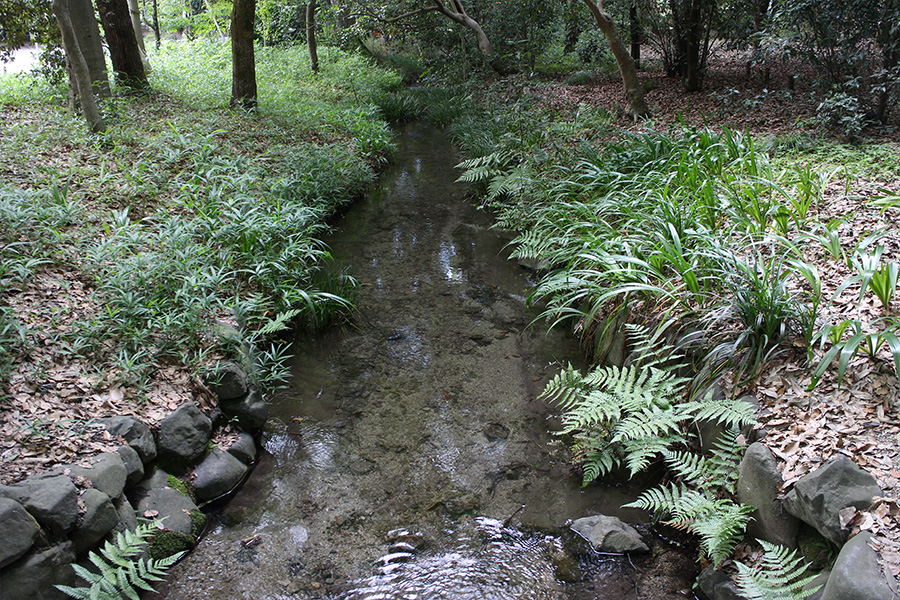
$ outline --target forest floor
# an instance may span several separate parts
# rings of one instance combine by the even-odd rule
[[[28,330],[29,355],[18,358],[0,404],[0,483],[8,484],[57,464],[77,461],[114,446],[114,441],[91,425],[96,417],[112,414],[134,414],[152,425],[185,400],[210,401],[192,373],[175,367],[157,370],[144,394],[132,394],[121,383],[93,374],[87,366],[64,360],[54,345],[59,328],[65,330],[89,302],[92,284],[61,265],[44,265],[7,300]],[[838,144],[822,142],[815,120],[816,103],[809,88],[809,73],[783,65],[773,67],[767,81],[756,73],[747,76],[746,63],[740,57],[730,56],[711,64],[702,92],[684,95],[679,82],[654,69],[641,72],[654,118],[651,123],[618,123],[636,131],[649,127],[665,128],[680,121],[693,125],[726,126],[754,134],[792,140],[803,151],[773,158],[777,161],[804,161],[832,173],[815,217],[822,222],[845,217],[842,239],[887,226],[891,232],[882,240],[885,260],[900,260],[900,235],[894,215],[870,204],[884,190],[900,191],[900,136],[896,128],[867,131],[864,145],[851,153]],[[788,348],[765,367],[755,381],[734,392],[755,394],[763,408],[760,424],[767,432],[763,440],[780,460],[786,490],[793,482],[840,453],[848,456],[875,476],[888,498],[900,498],[900,383],[887,355],[855,357],[839,386],[832,369],[812,391],[805,348]],[[549,82],[534,86],[533,93],[563,118],[583,105],[604,107],[615,114],[624,99],[620,82],[614,77],[586,86]],[[900,508],[890,499],[853,518],[852,525],[886,535],[883,555],[900,575]],[[872,320],[889,314],[872,300],[858,304],[858,288],[848,288],[838,295],[831,316]],[[61,136],[39,150],[49,162],[102,160],[95,149],[75,145]],[[826,296],[835,292],[850,272],[845,262],[828,260],[823,249],[820,267]],[[0,132],[4,135],[31,119],[35,125],[46,117],[40,109],[16,110],[0,110]],[[7,156],[0,161],[0,179],[6,183],[28,186],[16,157]],[[793,90],[788,90],[789,76],[800,73]]]
[[[824,133],[815,118],[818,101],[809,86],[813,73],[797,64],[774,64],[765,79],[762,72],[750,72],[741,53],[723,53],[711,66],[701,93],[685,94],[679,81],[651,68],[640,73],[654,118],[650,122],[628,125],[622,113],[623,90],[617,77],[587,85],[543,85],[535,95],[565,116],[584,106],[599,107],[619,116],[618,123],[633,131],[665,130],[674,125],[725,127],[751,134],[756,141],[779,140],[788,151],[774,153],[775,164],[806,163],[828,174],[821,203],[816,206],[812,217],[823,224],[838,218],[844,221],[839,234],[844,245],[882,228],[887,234],[877,242],[885,247],[883,260],[900,261],[900,213],[871,205],[876,198],[900,193],[900,128],[895,115],[891,126],[868,130],[851,153],[848,145],[835,143],[834,132]],[[762,407],[758,428],[766,431],[762,440],[778,458],[786,493],[797,480],[842,453],[875,476],[884,493],[869,510],[846,515],[850,528],[879,534],[882,557],[896,575],[900,577],[900,383],[889,353],[883,348],[873,359],[862,352],[851,360],[842,382],[836,378],[836,362],[811,391],[811,367],[805,345],[785,349],[761,369],[754,381],[729,391],[735,395],[754,395]],[[866,323],[898,313],[896,298],[887,310],[871,295],[859,303],[859,285],[838,291],[842,283],[853,274],[846,260],[831,260],[823,247],[815,261],[821,272],[823,297],[835,296],[822,317],[833,322],[854,318]]]

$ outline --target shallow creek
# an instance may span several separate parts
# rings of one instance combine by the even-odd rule
[[[162,597],[168,600],[330,598],[346,600],[407,599],[574,599],[685,598],[691,561],[654,539],[654,558],[634,560],[592,552],[565,528],[568,520],[601,512],[638,520],[641,516],[618,508],[641,491],[624,485],[584,488],[547,431],[553,417],[537,396],[562,363],[581,360],[577,345],[560,331],[547,332],[543,325],[528,326],[535,315],[525,307],[530,273],[507,259],[506,239],[490,228],[489,218],[465,201],[465,188],[455,182],[456,152],[441,131],[413,124],[400,131],[398,156],[367,197],[342,218],[329,242],[339,266],[348,266],[361,283],[355,322],[311,341],[298,340],[292,387],[271,399],[272,413],[264,435],[265,450],[249,481],[227,506],[211,516],[211,528],[196,550],[174,569]]]

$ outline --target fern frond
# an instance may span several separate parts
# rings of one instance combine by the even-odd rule
[[[514,160],[515,156],[513,152],[506,150],[500,150],[487,155],[466,160],[456,165],[456,168],[463,170],[463,174],[456,181],[468,183],[476,183],[489,180],[502,173],[508,164]]]
[[[636,501],[623,505],[623,508],[636,508],[646,510],[654,514],[655,517],[664,518],[672,513],[677,507],[684,495],[688,494],[690,490],[684,485],[671,484],[668,486],[662,486],[647,490],[640,495]]]
[[[599,450],[595,450],[585,454],[582,459],[583,480],[581,484],[586,485],[598,478],[609,473],[618,468],[621,463],[620,457],[616,454],[612,448],[608,447]]]
[[[715,565],[726,559],[743,536],[751,514],[756,508],[752,506],[736,504],[728,499],[713,501],[710,510],[698,515],[687,529],[699,536],[701,548]]]
[[[663,450],[661,453],[668,467],[676,474],[681,477],[686,481],[695,485],[704,483],[710,476],[710,468],[709,459],[689,451],[675,451]]]
[[[727,427],[736,427],[741,428],[756,422],[756,411],[754,407],[740,399],[730,398],[715,399],[710,391],[701,399],[686,403],[684,408],[692,413],[696,420],[714,421]]]
[[[266,325],[259,329],[259,334],[267,337],[289,328],[290,321],[305,311],[302,309],[290,309],[277,314],[275,318],[270,320]]]
[[[135,560],[142,553],[150,538],[157,530],[156,525],[142,522],[134,532],[128,530],[121,532],[114,538],[114,542],[107,541],[98,553],[91,551],[87,557],[97,568],[99,572],[94,572],[76,564],[72,565],[77,576],[87,582],[90,586],[77,588],[59,585],[57,589],[78,600],[139,600],[139,590],[151,591],[153,589],[149,582],[162,580],[168,568],[178,560],[184,553],[179,553],[163,559],[157,560],[142,558]]]
[[[539,397],[549,402],[555,402],[564,410],[568,410],[581,396],[584,386],[582,374],[569,363],[567,366],[554,376],[547,385]]]
[[[684,415],[677,411],[664,409],[652,406],[633,414],[619,421],[614,427],[612,441],[619,442],[657,436],[666,436],[677,431],[680,421],[684,420]]]
[[[626,456],[625,460],[625,464],[632,476],[647,468],[652,461],[658,454],[664,454],[671,446],[681,443],[685,441],[684,437],[680,435],[669,435],[667,436],[656,436],[649,438],[642,438],[634,440],[627,440],[624,444],[624,448]]]
[[[740,562],[735,562],[738,572],[735,581],[738,591],[749,600],[801,600],[814,594],[821,586],[808,589],[803,589],[814,579],[815,575],[804,576],[809,565],[802,563],[802,557],[796,551],[758,539],[764,550],[762,560],[751,568]]]
[[[746,447],[746,442],[743,442],[737,429],[731,428],[718,437],[711,451],[711,455],[708,460],[710,474],[709,481],[715,482],[729,493],[734,493],[739,474],[738,468]]]

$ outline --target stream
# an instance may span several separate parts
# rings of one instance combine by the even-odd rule
[[[397,156],[369,194],[339,221],[329,243],[339,267],[347,266],[361,284],[353,323],[296,345],[291,387],[272,397],[262,456],[245,485],[226,506],[211,515],[211,526],[197,548],[174,569],[159,597],[169,600],[274,600],[324,598],[339,600],[462,599],[659,599],[688,597],[694,566],[689,556],[652,537],[650,558],[603,555],[592,550],[566,527],[572,519],[602,513],[640,522],[643,514],[619,508],[642,491],[625,483],[583,487],[549,430],[555,422],[551,409],[536,397],[562,364],[582,361],[578,344],[559,329],[549,333],[524,303],[534,275],[508,259],[507,239],[491,228],[489,216],[472,207],[453,167],[459,160],[442,131],[412,124],[399,131]]]

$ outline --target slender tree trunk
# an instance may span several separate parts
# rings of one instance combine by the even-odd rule
[[[307,3],[306,10],[306,23],[307,43],[310,60],[311,69],[314,73],[318,73],[319,66],[317,50],[316,19],[315,17],[317,6],[316,0],[311,0]]]
[[[232,16],[231,33],[233,68],[233,80],[231,100],[231,107],[239,106],[247,109],[254,109],[257,105],[257,86],[255,68],[254,41],[255,7],[255,0],[234,0]]]
[[[650,111],[644,99],[642,87],[638,79],[634,61],[619,37],[611,17],[603,8],[601,0],[583,0],[589,8],[598,26],[604,34],[617,63],[623,82],[628,107],[627,112],[633,118],[645,117],[650,115]]]
[[[640,69],[640,47],[642,42],[643,30],[639,15],[638,9],[636,4],[632,4],[629,11],[630,25],[631,51],[631,56],[634,61],[636,69]]]
[[[96,133],[105,131],[105,124],[99,112],[94,95],[88,66],[80,47],[75,31],[69,16],[68,0],[52,0],[52,10],[60,28],[64,48],[70,67],[70,77],[74,77],[84,115],[91,131]]]
[[[132,89],[144,89],[149,85],[128,8],[127,0],[97,0],[97,5],[110,53],[117,82]]]
[[[138,4],[138,0],[128,0],[129,10],[133,28],[135,33],[135,38],[142,58],[146,59],[146,49],[144,44],[141,14],[140,8]]]
[[[494,49],[488,37],[479,23],[468,15],[461,0],[450,0],[449,4],[441,0],[433,0],[433,8],[451,20],[469,29],[475,35],[478,47],[487,60],[492,69],[501,75],[514,73],[497,57]]]
[[[160,27],[159,23],[158,14],[158,0],[152,0],[152,27],[154,32],[155,38],[155,44],[157,52],[160,49],[161,45]]]
[[[106,62],[94,8],[89,0],[69,0],[67,4],[67,12],[78,42],[79,47],[87,65],[90,79],[95,94],[101,97],[107,97],[110,93],[109,81],[106,68]]]

